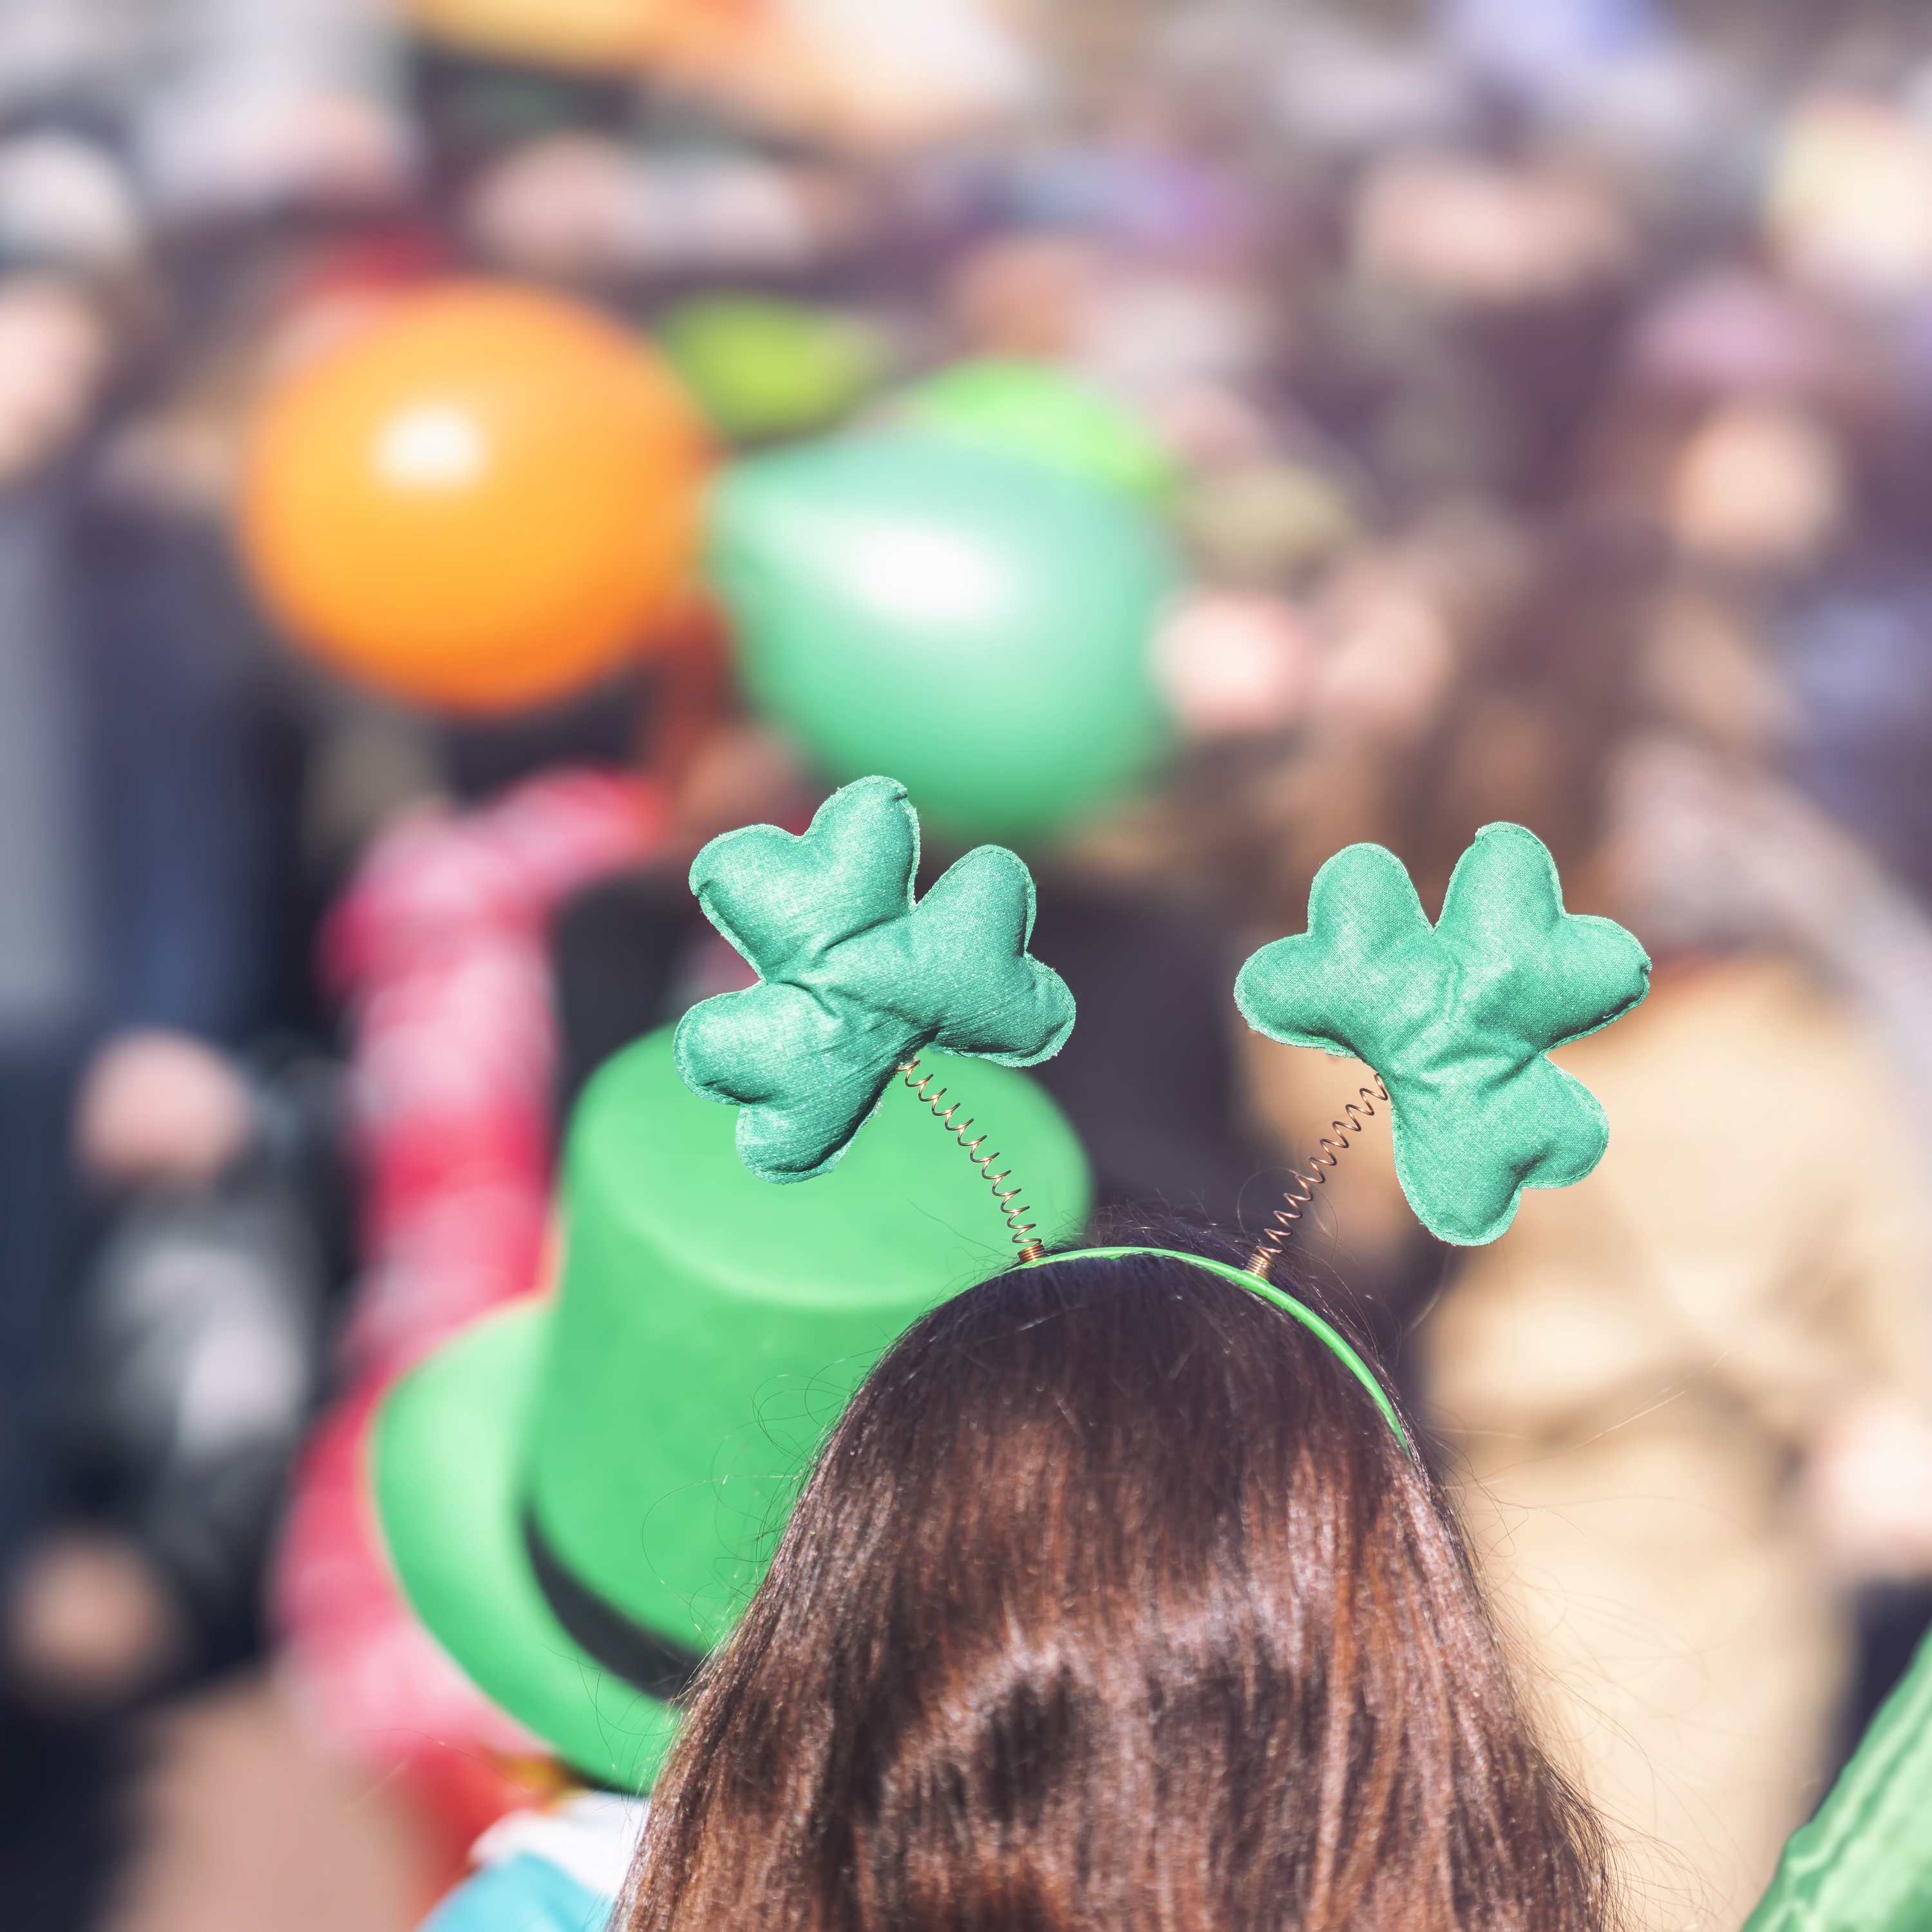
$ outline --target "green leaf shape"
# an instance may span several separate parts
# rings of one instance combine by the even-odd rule
[[[1522,826],[1500,823],[1484,826],[1456,864],[1438,922],[1432,928],[1401,860],[1378,844],[1352,845],[1328,860],[1312,882],[1307,932],[1262,946],[1241,969],[1236,1001],[1250,1026],[1274,1040],[1360,1058],[1379,1075],[1389,1090],[1397,1176],[1416,1214],[1439,1239],[1462,1246],[1494,1240],[1514,1221],[1524,1188],[1570,1186],[1592,1172],[1608,1144],[1608,1121],[1594,1094],[1545,1057],[1550,1051],[1596,1031],[1640,1003],[1648,992],[1650,960],[1634,936],[1611,920],[1565,912],[1556,864],[1539,838]]]
[[[1036,901],[1027,866],[1009,850],[986,845],[967,854],[915,904],[920,826],[903,784],[874,776],[849,784],[824,802],[802,836],[761,824],[714,838],[694,862],[690,884],[708,918],[759,974],[758,986],[700,1002],[680,1022],[674,1042],[677,1068],[694,1092],[740,1107],[736,1145],[750,1170],[775,1183],[808,1180],[836,1164],[899,1068],[928,1047],[1019,1067],[1034,1064],[1060,1050],[1076,1022],[1073,998],[1058,975],[1028,954]]]

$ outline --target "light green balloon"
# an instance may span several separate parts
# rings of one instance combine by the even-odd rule
[[[906,390],[894,406],[895,419],[916,430],[1012,454],[1154,501],[1166,498],[1174,482],[1174,465],[1165,448],[1137,416],[1096,386],[1049,364],[1016,358],[985,358],[957,363]]]
[[[695,298],[674,306],[661,319],[656,332],[658,344],[720,435],[735,442],[760,442],[820,430],[844,417],[878,386],[886,373],[886,350],[877,332],[850,316],[810,304],[760,297],[720,295]]]
[[[1172,734],[1149,665],[1151,635],[1176,580],[1173,558],[1158,525],[1124,496],[1022,460],[907,435],[844,438],[742,461],[724,476],[711,502],[710,573],[735,623],[744,686],[762,714],[795,736],[828,776],[842,782],[877,772],[901,778],[927,822],[959,835],[1008,838],[1048,832],[1129,788],[1161,760]]]

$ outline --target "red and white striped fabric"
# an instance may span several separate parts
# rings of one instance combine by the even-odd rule
[[[649,858],[664,838],[664,805],[656,788],[629,776],[568,771],[536,778],[481,808],[412,814],[375,841],[325,932],[325,970],[350,1017],[355,1149],[360,1179],[362,1273],[344,1342],[350,1390],[316,1430],[297,1474],[273,1587],[286,1679],[322,1743],[374,1769],[408,1774],[460,1848],[497,1814],[529,1801],[529,1792],[490,1760],[540,1755],[544,1749],[471,1686],[410,1613],[392,1576],[369,1508],[366,1465],[369,1427],[383,1391],[402,1373],[475,1318],[515,1298],[543,1291],[550,1204],[558,1042],[548,962],[548,926],[560,904],[590,883]]]

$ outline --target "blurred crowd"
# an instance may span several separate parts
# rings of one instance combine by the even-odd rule
[[[142,1846],[81,1791],[115,1780],[129,1719],[267,1658],[306,1748],[391,1795],[424,1846],[419,1912],[481,1831],[551,1774],[408,1618],[356,1501],[368,1412],[382,1388],[465,1321],[546,1278],[552,1155],[572,1097],[610,1051],[744,976],[683,886],[698,846],[737,824],[802,824],[844,770],[735,678],[730,612],[687,598],[607,674],[538,706],[440,710],[330,670],[266,596],[236,537],[263,398],[428,290],[475,277],[565,292],[647,341],[689,396],[722,463],[908,422],[1078,471],[1157,527],[1180,566],[1148,643],[1169,749],[1130,787],[1012,835],[1042,878],[1036,949],[1078,992],[1082,1031],[1041,1076],[1082,1130],[1106,1199],[1252,1222],[1359,1083],[1355,1069],[1241,1030],[1226,990],[1246,948],[1301,926],[1316,868],[1356,839],[1397,852],[1434,913],[1457,854],[1492,820],[1528,824],[1556,856],[1570,908],[1621,920],[1657,962],[1648,1004],[1562,1057],[1605,1102],[1612,1148],[1589,1183],[1538,1195],[1492,1250],[1446,1250],[1412,1220],[1374,1130],[1317,1198],[1304,1260],[1362,1307],[1436,1434],[1567,1760],[1629,1838],[1634,1888],[1658,1924],[1736,1924],[1929,1612],[1932,1571],[1932,26],[1909,5],[1671,0],[0,0],[0,1896],[11,1924],[83,1924],[119,1912]],[[992,654],[980,674],[1018,718],[1050,674]],[[931,718],[892,722],[916,798]]]

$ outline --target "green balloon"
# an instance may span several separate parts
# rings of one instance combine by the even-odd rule
[[[1176,579],[1171,552],[1158,526],[1126,498],[1024,460],[911,436],[883,435],[839,439],[746,460],[727,473],[712,500],[710,572],[736,628],[742,676],[752,701],[841,782],[876,772],[900,778],[930,824],[964,835],[1018,837],[1050,831],[1129,788],[1161,758],[1171,734],[1148,662],[1153,629]]]
[[[674,307],[661,319],[656,332],[658,344],[720,435],[734,442],[761,442],[820,430],[848,414],[878,386],[885,374],[886,350],[877,333],[851,317],[805,304],[748,296],[720,296],[694,298]]]
[[[1094,386],[1048,363],[989,358],[960,362],[908,389],[898,400],[894,416],[908,428],[1026,458],[1082,478],[1155,501],[1166,498],[1174,481],[1174,466],[1166,449],[1136,415]]]

